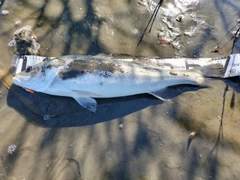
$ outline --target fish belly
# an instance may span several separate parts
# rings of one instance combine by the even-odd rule
[[[72,79],[62,80],[60,77],[56,78],[54,82],[46,89],[44,93],[53,95],[74,97],[75,96],[86,96],[96,98],[106,98],[128,96],[138,94],[154,92],[165,88],[168,86],[182,84],[186,83],[187,84],[192,84],[188,79],[183,77],[175,78],[169,78],[156,73],[150,73],[147,75],[137,75],[129,74],[125,75],[119,74],[113,75],[110,77],[103,77],[89,74],[81,77],[71,78]],[[196,82],[192,82],[193,85]]]

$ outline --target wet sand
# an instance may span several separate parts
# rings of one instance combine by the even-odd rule
[[[98,99],[98,108],[96,114],[87,111],[70,98],[54,97],[39,93],[31,94],[20,88],[13,85],[9,90],[0,84],[1,97],[0,102],[0,179],[54,179],[58,180],[75,179],[178,179],[237,179],[239,174],[239,156],[240,150],[239,129],[239,109],[240,104],[238,79],[206,79],[204,83],[207,87],[185,86],[173,87],[169,89],[170,102],[162,102],[148,95],[140,95],[129,97],[109,99]],[[11,40],[15,31],[26,25],[31,25],[41,45],[40,54],[46,56],[55,56],[71,54],[86,54],[111,53],[137,56],[184,57],[217,57],[221,55],[210,53],[210,49],[215,46],[233,25],[239,11],[240,3],[233,0],[224,2],[220,1],[209,3],[198,1],[170,0],[164,2],[157,16],[151,33],[146,34],[140,46],[136,48],[137,43],[153,10],[154,4],[147,0],[145,6],[141,6],[135,1],[73,1],[55,1],[4,1],[1,10],[8,10],[9,14],[0,16],[0,20],[4,25],[0,31],[1,41],[1,70],[8,70],[15,50],[7,45]],[[161,37],[172,38],[173,43],[169,45],[159,44],[159,32]],[[177,22],[176,17],[180,14],[184,15],[182,23]],[[231,42],[221,53],[226,55],[231,46]],[[196,136],[192,139],[188,139],[191,132],[196,132]],[[43,115],[52,115],[50,119],[44,120]],[[17,20],[21,21],[21,25],[14,25]],[[33,107],[37,107],[38,112],[32,112]],[[225,43],[230,37],[224,37]]]

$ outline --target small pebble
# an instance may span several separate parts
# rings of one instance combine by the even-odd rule
[[[18,21],[15,21],[15,25],[18,25],[22,23],[20,20],[16,20]]]
[[[119,129],[122,129],[123,128],[123,124],[120,124],[119,127]]]
[[[9,14],[9,11],[5,10],[2,10],[2,14],[5,15]]]
[[[177,16],[176,21],[181,22],[182,22],[183,15],[182,17],[182,15],[178,15],[180,16]]]
[[[197,134],[196,132],[192,132],[189,134],[189,138],[193,139]]]

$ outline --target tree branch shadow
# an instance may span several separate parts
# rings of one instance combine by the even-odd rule
[[[210,171],[206,173],[209,173],[209,177],[211,177],[211,179],[217,179],[217,169],[219,165],[218,158],[218,156],[219,146],[221,142],[223,145],[224,140],[223,133],[223,124],[225,105],[225,100],[226,94],[228,90],[228,85],[226,85],[224,91],[223,96],[222,109],[220,122],[218,134],[216,143],[215,144],[207,156],[205,161],[202,164],[202,166],[208,166]],[[215,156],[213,155],[215,151]]]

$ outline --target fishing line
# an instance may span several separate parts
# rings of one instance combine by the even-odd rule
[[[156,7],[155,8],[146,26],[143,33],[142,34],[138,42],[137,47],[139,46],[142,41],[147,30],[151,22],[150,30],[149,28],[148,34],[149,33],[150,33],[154,22],[158,12],[163,2],[163,0],[160,0]]]
[[[228,36],[229,36],[229,34],[233,32],[234,28],[235,28],[240,25],[240,19],[238,20],[237,20],[235,25],[221,38],[217,44],[217,45],[214,50],[210,51],[214,53],[216,53],[220,51],[218,50],[223,50],[231,41],[234,38],[233,44],[231,50],[230,54],[234,53],[233,52],[233,50],[235,43],[238,41],[236,40],[240,37],[237,37],[237,36],[239,32],[238,33],[240,26],[238,29],[234,34],[235,35],[232,35],[231,39],[223,44],[224,45],[221,45],[224,39]]]
[[[160,2],[158,3],[162,3],[160,4],[158,4],[155,9],[154,11],[156,12],[152,14],[154,15],[153,18],[153,19],[150,27],[148,33],[150,33],[154,22],[156,18],[157,14],[163,1],[163,0]]]
[[[234,53],[233,52],[234,47],[237,41],[238,41],[239,36],[240,26],[236,32],[235,32],[234,36],[234,40],[232,46],[231,53],[230,54]]]

